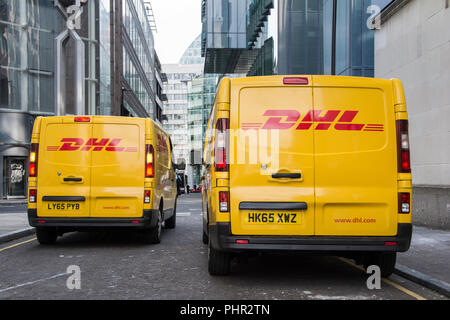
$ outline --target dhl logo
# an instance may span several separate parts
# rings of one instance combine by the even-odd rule
[[[103,138],[101,139],[93,138],[86,141],[80,138],[64,138],[59,141],[63,144],[60,146],[48,146],[46,151],[93,151],[98,152],[104,150],[110,152],[136,152],[138,151],[137,147],[127,147],[119,146],[122,140],[123,139],[117,139]]]
[[[294,128],[297,130],[309,130],[314,127],[314,130],[324,131],[329,130],[332,126],[335,130],[342,131],[355,131],[378,132],[384,132],[384,124],[361,124],[353,123],[359,112],[360,111],[351,111],[331,110],[324,112],[321,110],[312,110],[307,113],[299,123],[301,116],[300,112],[293,110],[267,110],[263,116],[270,118],[264,123],[243,123],[241,127],[245,130],[256,130],[260,129],[265,130],[272,130],[276,129],[281,130],[286,130]]]
[[[158,138],[157,147],[157,151],[160,152],[168,152],[168,147],[167,142],[165,138],[159,134],[157,134],[157,140]]]

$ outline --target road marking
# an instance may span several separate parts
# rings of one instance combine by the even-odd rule
[[[418,300],[428,300],[423,297],[409,290],[394,282],[388,279],[384,278],[382,278],[382,281],[388,284],[409,295],[417,299]]]
[[[427,299],[417,294],[390,280],[386,278],[382,278],[381,280],[386,283],[403,292],[413,297],[418,300],[427,300]],[[348,260],[344,258],[340,258],[338,259],[364,272],[366,272],[366,271],[363,267],[359,266]]]
[[[36,236],[35,238],[30,239],[19,243],[17,243],[13,245],[6,247],[0,249],[0,252],[16,247],[21,245],[24,244],[31,242],[35,240],[37,240]]]
[[[70,273],[61,273],[53,276],[37,280],[21,284],[3,289],[0,289],[0,293],[2,293],[11,290],[26,286],[32,285],[37,283],[49,280],[60,277],[68,275],[70,275]]]
[[[178,213],[177,211],[177,216],[183,217],[187,217],[192,215],[191,214],[190,212],[180,212]]]

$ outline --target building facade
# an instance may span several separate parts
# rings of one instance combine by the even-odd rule
[[[201,175],[203,151],[205,134],[212,106],[214,102],[217,85],[221,76],[214,74],[204,74],[192,80],[188,85],[188,113],[187,117],[188,127],[189,153],[189,164],[190,180],[192,184],[201,184]]]
[[[381,78],[398,78],[402,81],[405,91],[408,108],[410,127],[411,159],[414,191],[413,216],[415,223],[437,228],[450,229],[450,36],[450,0],[397,0],[395,1],[385,1],[381,15],[381,28],[375,32],[375,76]]]
[[[203,64],[204,60],[201,56],[200,51],[201,46],[200,37],[197,37],[186,50],[178,63],[174,64],[163,64],[162,69],[168,80],[163,88],[163,92],[167,99],[164,103],[163,115],[164,119],[163,124],[165,130],[170,134],[174,148],[174,156],[178,164],[186,164],[186,168],[185,173],[188,177],[188,183],[192,186],[192,173],[189,165],[190,161],[190,138],[188,135],[188,87],[193,80],[202,75],[203,71]]]
[[[187,177],[187,181],[189,185],[200,184],[203,146],[204,136],[212,105],[215,97],[217,84],[223,75],[215,74],[204,74],[203,71],[205,60],[201,55],[201,38],[199,35],[191,44],[180,59],[178,64],[169,64],[163,65],[163,71],[167,75],[168,81],[164,88],[164,93],[167,98],[164,108],[164,128],[170,133],[174,147],[174,155],[178,162],[186,165],[184,173]],[[232,77],[242,76],[241,74],[228,75]]]
[[[366,24],[372,13],[367,10],[372,4],[371,0],[352,1],[351,0],[260,0],[238,1],[202,0],[203,35],[202,50],[205,59],[205,73],[245,73],[249,75],[296,74],[328,74],[362,76],[373,76],[373,31]]]
[[[0,198],[26,198],[26,176],[30,137],[35,116],[42,116],[84,114],[150,117],[159,121],[162,114],[162,88],[164,78],[154,49],[153,36],[148,14],[149,3],[138,0],[0,0],[0,180]]]

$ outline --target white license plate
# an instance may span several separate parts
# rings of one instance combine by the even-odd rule
[[[53,202],[51,203],[47,203],[47,208],[48,210],[65,211],[73,211],[80,210],[80,203],[62,202]]]
[[[245,223],[250,224],[262,224],[283,225],[294,225],[300,223],[300,213],[274,212],[247,212],[245,219]]]

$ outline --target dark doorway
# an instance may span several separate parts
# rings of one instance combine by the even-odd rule
[[[26,188],[26,165],[27,159],[22,157],[4,157],[4,175],[6,191],[6,195],[7,199],[19,199],[26,198],[27,194],[26,193],[27,186]]]

